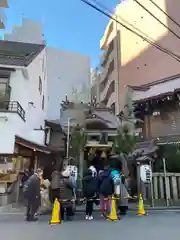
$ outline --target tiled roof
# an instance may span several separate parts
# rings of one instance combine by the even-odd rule
[[[63,111],[62,112],[60,119],[60,121],[59,121],[62,127],[62,128],[66,128],[68,124],[68,118],[70,118],[71,126],[73,126],[77,124],[78,123],[81,125],[85,123],[86,119],[87,119],[87,111],[86,105],[82,105],[78,107],[80,108],[73,108],[67,109]],[[100,110],[95,109],[92,113],[94,115],[98,118],[103,121],[107,124],[109,128],[114,129],[118,127],[118,122],[115,115],[107,110],[104,109]],[[88,119],[92,117],[88,117],[88,118]]]
[[[173,94],[176,90],[180,89],[180,76],[178,77],[177,77],[168,81],[164,81],[158,82],[157,83],[152,85],[148,87],[147,85],[145,88],[145,85],[141,87],[141,85],[139,88],[135,87],[137,88],[132,87],[133,93],[132,99],[136,102],[137,101],[143,100],[150,99],[154,97],[157,97],[161,95],[169,95]]]
[[[118,123],[117,119],[115,115],[108,111],[95,111],[94,114],[98,117],[104,120],[107,124],[109,128],[117,128],[119,124]]]
[[[170,144],[175,143],[179,143],[180,141],[180,135],[178,134],[176,135],[161,136],[157,139],[156,137],[156,144],[159,145]]]
[[[33,60],[45,47],[45,45],[34,44],[28,43],[17,42],[5,41],[0,40],[0,64],[3,65],[25,66],[28,66]]]
[[[133,153],[135,155],[139,153],[141,156],[150,155],[157,151],[158,147],[157,147],[155,142],[153,141],[146,141],[138,143],[137,142],[136,149]]]

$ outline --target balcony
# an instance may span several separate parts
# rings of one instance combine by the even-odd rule
[[[0,112],[15,113],[17,113],[22,120],[25,121],[25,111],[22,107],[19,102],[15,101],[0,101]]]
[[[101,63],[102,67],[105,67],[109,59],[109,57],[112,52],[114,48],[114,41],[112,40],[109,44],[107,49],[106,49],[104,53],[101,57]]]

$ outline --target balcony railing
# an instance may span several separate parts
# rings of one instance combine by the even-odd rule
[[[0,112],[7,112],[16,113],[21,117],[24,122],[25,120],[25,111],[22,107],[19,102],[15,101],[0,101]]]

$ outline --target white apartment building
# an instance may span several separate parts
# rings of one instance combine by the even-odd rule
[[[41,151],[41,149],[45,149],[44,142],[44,132],[39,129],[43,129],[47,104],[47,80],[46,57],[46,49],[45,45],[34,44],[4,41],[0,41],[0,155],[11,154],[17,152],[16,145],[17,144],[28,147],[28,143],[32,144]]]
[[[30,21],[24,18],[22,18],[22,26],[14,26],[12,30],[13,31],[8,33],[8,32],[4,34],[4,40],[11,41],[21,42],[30,43],[40,44],[44,44],[45,42],[43,39],[43,27],[41,23],[36,21]]]
[[[47,113],[46,118],[49,120],[54,120],[59,119],[60,115],[60,104],[66,97],[70,100],[77,102],[87,102],[90,100],[91,80],[91,66],[90,57],[85,55],[52,47],[47,47],[47,61],[48,95],[48,100]],[[15,27],[12,32],[4,35],[4,39],[6,40],[22,42],[37,43],[41,44],[44,42],[43,37],[43,29],[41,23],[30,21],[26,19],[23,19],[22,26]]]
[[[80,102],[82,101],[87,103],[90,98],[90,90],[91,86],[90,79],[90,57],[85,55],[68,51],[62,50],[56,48],[48,47],[47,50],[48,88],[48,101],[47,118],[54,120],[60,118],[60,103],[65,99],[67,94],[68,99],[76,102]]]

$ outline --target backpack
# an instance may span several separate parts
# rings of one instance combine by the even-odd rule
[[[24,184],[23,189],[23,194],[25,198],[28,198],[29,194],[29,185],[27,180]]]
[[[75,188],[75,183],[73,178],[71,177],[68,178],[64,180],[66,181],[64,181],[67,187],[71,189]]]
[[[106,177],[105,177],[102,182],[100,186],[100,194],[101,194],[106,197],[113,194],[114,190],[113,181],[110,175]]]

